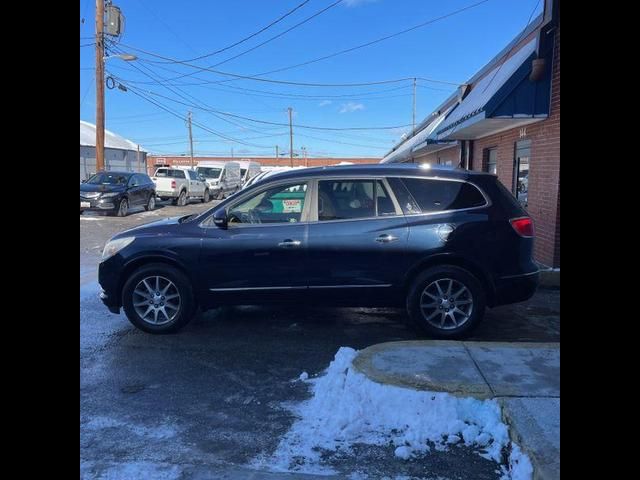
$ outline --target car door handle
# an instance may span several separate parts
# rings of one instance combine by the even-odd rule
[[[387,243],[392,242],[398,239],[398,237],[388,234],[383,234],[374,239],[378,242],[383,243]]]
[[[290,248],[297,247],[301,245],[301,241],[297,240],[287,239],[277,244],[279,247],[286,248]]]

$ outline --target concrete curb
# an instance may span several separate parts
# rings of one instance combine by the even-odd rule
[[[510,351],[514,349],[529,350],[528,354],[539,359],[553,358],[552,362],[559,361],[560,343],[467,342],[433,340],[429,341],[409,341],[389,342],[370,346],[360,351],[353,362],[354,369],[376,383],[386,384],[415,390],[444,392],[455,396],[497,400],[501,409],[503,420],[509,427],[510,436],[530,458],[534,469],[533,480],[559,480],[559,385],[555,385],[555,369],[552,373],[551,387],[547,384],[545,388],[525,380],[526,391],[516,383],[507,385],[487,366],[496,361],[495,350],[500,349]],[[408,353],[414,348],[436,347],[429,361],[416,357],[416,362],[403,369]],[[449,376],[438,373],[421,373],[426,369],[431,371],[448,364],[449,357],[455,360],[455,373]],[[518,361],[521,351],[505,354],[508,359]],[[394,355],[393,350],[403,349],[405,355]],[[507,364],[502,370],[510,373],[512,365]],[[540,410],[552,414],[548,417],[540,415]],[[545,364],[536,366],[544,369]],[[389,368],[390,363],[395,370]]]
[[[541,287],[552,288],[560,288],[560,269],[554,270],[540,270],[539,280]]]

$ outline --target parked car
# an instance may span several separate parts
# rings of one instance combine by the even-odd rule
[[[88,179],[80,184],[80,213],[86,210],[103,211],[114,213],[119,216],[126,216],[130,208],[136,206],[144,206],[145,210],[154,210],[156,198],[154,182],[145,174],[128,172],[102,171],[93,175]]]
[[[198,173],[204,177],[212,194],[213,198],[222,199],[237,192],[241,189],[242,183],[241,170],[238,162],[231,161],[227,162],[223,161],[204,161],[198,163],[197,169]]]
[[[240,165],[241,181],[243,186],[246,182],[260,173],[261,173],[261,163],[255,162],[245,160],[241,160],[236,162]]]
[[[458,338],[467,335],[481,321],[486,306],[492,307],[526,300],[532,296],[538,284],[538,268],[532,259],[533,223],[511,193],[493,175],[456,169],[425,168],[412,164],[399,165],[368,165],[313,168],[281,173],[252,186],[203,213],[163,220],[120,233],[107,242],[98,271],[103,303],[114,313],[123,308],[131,323],[148,333],[174,332],[189,322],[197,308],[207,309],[230,304],[288,303],[351,306],[405,306],[413,326],[435,338]]]
[[[177,167],[161,167],[157,169],[153,177],[156,187],[157,195],[162,201],[170,199],[174,205],[184,206],[192,199],[199,199],[203,202],[208,202],[210,199],[210,189],[205,179],[198,174],[196,170],[191,169],[188,167],[175,166]]]

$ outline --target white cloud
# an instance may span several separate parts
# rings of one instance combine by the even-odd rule
[[[319,107],[323,107],[331,104],[333,102],[329,100],[322,100],[318,105]]]
[[[339,111],[339,113],[347,113],[354,112],[359,110],[363,110],[365,108],[363,104],[362,103],[348,102],[347,103],[343,103]]]

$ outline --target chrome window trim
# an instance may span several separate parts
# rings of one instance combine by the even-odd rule
[[[401,175],[397,174],[379,176],[373,175],[356,175],[352,176],[335,174],[324,176],[305,177],[298,179],[279,180],[266,184],[256,192],[258,193],[276,186],[304,181],[308,184],[305,199],[306,203],[301,218],[303,218],[308,204],[309,208],[307,220],[293,223],[245,224],[236,225],[232,228],[271,226],[281,226],[319,224],[326,224],[339,222],[362,221],[403,218],[409,219],[419,217],[450,214],[452,213],[485,209],[492,206],[492,201],[482,188],[470,180],[454,178],[446,178],[435,176],[414,175],[408,174]],[[334,180],[336,179],[371,180],[382,180],[386,187],[396,207],[397,215],[367,217],[352,219],[346,219],[319,221],[317,217],[317,181],[322,180]],[[386,178],[412,178],[425,180],[449,181],[470,184],[478,190],[485,200],[485,204],[474,207],[409,214],[403,213],[393,190]],[[227,212],[233,206],[238,204],[254,192],[247,192],[231,205],[224,208]],[[202,225],[211,219],[213,213],[199,223],[200,228],[218,228],[214,225]]]
[[[464,211],[485,208],[492,206],[492,202],[489,196],[485,193],[483,189],[473,182],[467,179],[446,178],[435,176],[404,175],[399,175],[396,174],[392,175],[388,175],[389,178],[398,178],[402,180],[404,178],[411,178],[427,180],[447,181],[463,183],[469,184],[476,188],[482,195],[485,201],[484,205],[459,209],[446,210],[435,212],[429,212],[418,214],[404,214],[407,216],[414,217],[412,216],[422,215],[448,213],[458,211]]]
[[[354,285],[334,285],[312,286],[286,286],[264,287],[239,287],[217,288],[209,288],[209,291],[216,292],[254,291],[264,291],[287,290],[325,289],[355,288],[385,288],[392,287],[392,284],[383,284],[361,285],[358,284]]]
[[[283,290],[296,290],[307,289],[307,286],[278,286],[276,287],[248,287],[226,288],[209,288],[209,291],[216,292],[221,292],[244,291],[260,291]]]
[[[307,287],[310,289],[330,289],[351,288],[384,288],[391,287],[393,284],[381,284],[361,285],[355,284],[357,285],[334,285],[312,286]]]

